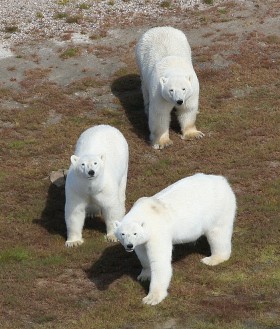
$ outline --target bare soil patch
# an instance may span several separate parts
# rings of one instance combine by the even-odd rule
[[[1,31],[2,45],[0,49],[0,157],[1,161],[0,180],[0,275],[1,279],[0,314],[1,328],[93,328],[97,329],[112,328],[208,328],[255,329],[280,328],[279,282],[280,278],[279,235],[279,175],[280,171],[279,134],[279,1],[257,1],[220,1],[191,8],[182,6],[182,1],[162,5],[162,1],[154,3],[154,11],[120,12],[120,20],[111,1],[112,10],[101,24],[90,27],[88,12],[78,19],[71,17],[87,10],[92,10],[93,1],[86,2],[92,9],[82,9],[80,2],[64,1],[59,11],[69,15],[61,18],[68,29],[48,33],[29,31],[22,41],[10,36],[18,30]],[[135,281],[141,267],[135,255],[127,254],[120,245],[104,242],[105,226],[100,219],[86,220],[84,236],[86,242],[81,247],[69,250],[64,247],[66,229],[64,221],[64,186],[51,184],[49,177],[51,172],[68,167],[79,134],[90,126],[103,123],[110,124],[120,129],[128,141],[130,149],[130,162],[127,193],[127,211],[139,197],[152,195],[180,178],[199,172],[221,174],[228,178],[237,195],[238,211],[234,234],[232,259],[220,266],[209,268],[198,261],[210,251],[206,239],[174,248],[173,276],[168,298],[155,308],[140,304],[149,286]],[[183,30],[187,35],[193,51],[193,61],[201,85],[200,110],[196,125],[207,135],[202,140],[187,142],[180,139],[177,121],[173,119],[171,135],[174,145],[163,151],[153,150],[149,144],[147,121],[144,114],[139,76],[134,57],[134,47],[139,36],[151,26],[170,25]]]

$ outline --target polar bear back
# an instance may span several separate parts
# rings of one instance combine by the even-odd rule
[[[77,142],[75,151],[75,155],[80,156],[88,154],[95,154],[106,155],[106,159],[110,161],[116,161],[119,159],[127,159],[128,153],[128,146],[126,141],[124,137],[119,130],[111,126],[107,125],[99,125],[90,128],[83,132],[80,136]]]
[[[105,171],[112,174],[117,175],[123,176],[127,172],[128,164],[128,160],[129,154],[127,141],[119,130],[109,125],[99,125],[90,128],[84,131],[80,136],[77,142],[75,150],[75,155],[80,157],[84,155],[91,155],[89,154],[105,156]]]
[[[171,219],[170,223],[173,234],[173,240],[184,240],[185,231],[191,231],[194,237],[188,237],[188,240],[195,240],[213,226],[226,225],[232,226],[234,220],[236,208],[236,201],[235,196],[231,188],[226,179],[222,176],[199,174],[185,178],[173,184],[155,195],[153,196],[158,200],[168,209]]]
[[[172,27],[157,27],[151,29],[144,33],[140,39],[137,44],[136,51],[136,56],[138,64],[140,71],[149,71],[153,69],[154,65],[166,57],[173,56],[183,57],[188,64],[192,67],[191,58],[191,50],[188,42],[186,37],[183,32],[179,30]]]

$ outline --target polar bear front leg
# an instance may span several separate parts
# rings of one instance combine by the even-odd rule
[[[177,110],[177,114],[178,120],[180,124],[182,133],[181,138],[186,140],[199,139],[205,136],[203,132],[197,130],[196,125],[195,127],[196,116],[198,112],[198,104],[196,101],[195,103],[191,105],[191,107],[188,103],[186,108],[178,109]]]
[[[170,114],[172,109],[172,106],[166,102],[151,102],[149,109],[149,120],[150,138],[152,145],[154,149],[162,149],[173,144],[172,140],[169,137]]]
[[[146,281],[151,279],[151,271],[148,257],[147,255],[146,246],[142,245],[140,245],[135,247],[135,251],[140,262],[142,266],[142,270],[140,274],[138,275],[137,280],[142,281]]]
[[[65,218],[67,229],[67,241],[65,242],[65,246],[68,247],[72,247],[76,246],[81,245],[84,241],[82,237],[82,231],[84,224],[86,213],[86,205],[83,201],[78,199],[79,198],[74,197],[71,201],[71,198],[66,198],[65,211]]]
[[[143,303],[151,305],[155,305],[161,302],[168,294],[167,290],[169,286],[172,275],[171,257],[172,251],[172,243],[165,240],[165,245],[161,244],[158,240],[157,243],[147,246],[147,253],[150,265],[151,271],[151,281],[148,295],[143,298]]]

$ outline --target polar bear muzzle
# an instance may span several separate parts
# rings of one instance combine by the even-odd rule
[[[130,243],[126,245],[125,250],[128,252],[133,252],[134,251],[134,247],[133,244]]]
[[[88,178],[93,178],[95,174],[95,171],[91,169],[91,170],[88,171],[88,175],[91,176]]]

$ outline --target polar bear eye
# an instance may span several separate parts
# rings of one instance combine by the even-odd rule
[[[135,237],[137,234],[138,233],[134,233]]]
[[[94,162],[94,165],[97,165],[97,162]]]
[[[123,236],[125,236],[125,234],[123,233],[120,234]]]
[[[85,165],[86,164],[82,163],[81,166],[84,167]]]
[[[187,89],[184,88],[181,90],[185,91]]]
[[[171,94],[172,93],[175,91],[172,89],[169,90]]]

